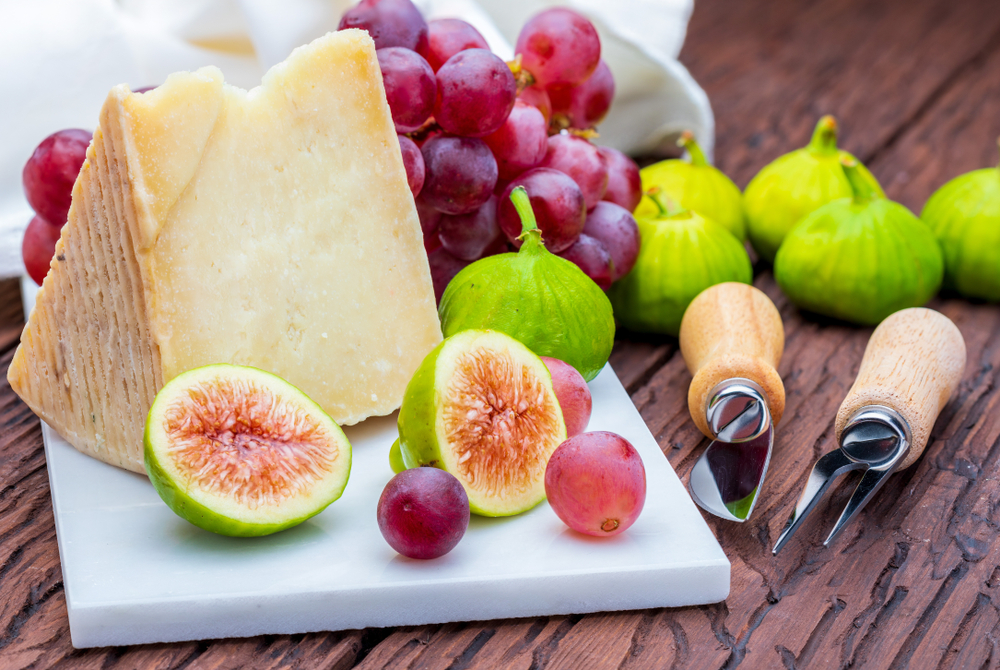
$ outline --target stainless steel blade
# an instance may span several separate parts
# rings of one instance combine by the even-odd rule
[[[708,512],[725,519],[740,522],[745,521],[752,512],[768,467],[773,443],[773,429],[769,423],[767,429],[754,439],[745,442],[733,443],[718,440],[712,441],[693,468],[689,481],[689,489],[695,502]]]

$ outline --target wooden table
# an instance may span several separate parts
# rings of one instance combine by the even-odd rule
[[[707,519],[732,562],[732,592],[726,602],[711,606],[343,632],[76,651],[71,647],[39,422],[3,381],[0,401],[0,667],[203,668],[245,667],[348,668],[729,668],[736,667],[995,668],[1000,662],[1000,558],[996,551],[1000,529],[1000,403],[1000,307],[945,296],[931,303],[957,323],[968,344],[968,363],[958,394],[942,413],[925,454],[915,466],[893,477],[830,549],[820,543],[850,493],[846,486],[836,490],[777,559],[769,551],[816,457],[832,448],[833,415],[855,376],[870,330],[802,317],[782,296],[765,264],[757,264],[755,283],[779,305],[786,326],[786,351],[779,370],[787,385],[788,407],[777,434],[772,466],[752,520],[741,525]],[[961,172],[997,164],[996,138],[1000,135],[1000,13],[994,0],[698,0],[681,59],[710,95],[717,119],[717,164],[742,186],[768,161],[807,142],[814,122],[823,113],[834,113],[842,123],[842,145],[871,167],[890,197],[918,212],[934,188]],[[683,480],[706,443],[688,417],[685,396],[690,379],[673,338],[621,334],[611,361],[668,458]],[[0,283],[0,369],[8,365],[23,322],[16,282]]]

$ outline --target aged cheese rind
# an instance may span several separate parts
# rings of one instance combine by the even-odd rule
[[[224,84],[215,67],[171,76],[156,90],[137,96],[121,86],[110,92],[76,186],[68,223],[8,373],[10,384],[29,406],[79,450],[116,465],[142,473],[142,428],[153,397],[165,382],[189,368],[228,361],[263,368],[289,380],[317,401],[339,423],[352,423],[397,409],[411,374],[441,337],[420,227],[409,191],[371,40],[361,31],[340,31],[299,49],[265,76],[261,86],[248,92]]]

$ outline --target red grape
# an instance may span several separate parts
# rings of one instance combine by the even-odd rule
[[[603,243],[586,234],[582,233],[574,244],[558,255],[574,263],[603,290],[609,289],[612,283],[613,277],[612,259]]]
[[[557,253],[569,248],[577,239],[582,231],[586,215],[583,194],[574,180],[562,172],[547,168],[533,168],[511,181],[500,200],[498,208],[498,223],[509,240],[519,247],[520,243],[517,239],[522,233],[522,224],[509,196],[515,187],[520,185],[525,187],[545,245],[550,252]]]
[[[608,177],[608,183],[603,199],[616,204],[631,212],[635,211],[642,197],[642,188],[638,165],[630,158],[621,152],[609,147],[598,147],[598,151],[604,159],[607,167]]]
[[[481,258],[490,247],[495,245],[502,235],[496,220],[496,212],[497,198],[494,196],[478,209],[473,212],[461,215],[443,215],[438,226],[438,236],[444,249],[460,260],[472,261]]]
[[[498,57],[486,49],[467,49],[452,56],[437,72],[437,98],[434,110],[435,121],[448,133],[470,137],[481,137],[496,131],[503,123],[513,107],[517,91],[516,81],[508,65]]]
[[[415,51],[424,57],[428,52],[428,26],[420,12],[410,0],[361,0],[358,4],[350,8],[342,16],[337,29],[355,28],[366,30],[375,42],[376,49],[391,47],[402,47]]]
[[[462,214],[475,210],[490,198],[497,179],[497,164],[488,146],[479,138],[439,136],[427,141],[421,149],[425,165],[425,181],[421,194],[427,203],[446,214]]]
[[[645,501],[646,481],[644,466],[637,450],[624,438],[612,432],[588,432],[569,438],[554,451],[547,465],[545,476],[546,495],[552,508],[562,521],[576,531],[599,537],[617,535],[631,526],[641,513]]]
[[[583,231],[584,234],[601,242],[611,257],[613,270],[610,281],[615,282],[630,272],[634,265],[638,256],[640,245],[640,233],[634,218],[628,210],[610,202],[601,202],[588,214]]]
[[[470,521],[470,510],[467,494],[457,479],[446,471],[430,467],[420,467],[403,471],[392,478],[383,491],[377,506],[377,518],[380,531],[390,546],[402,555],[416,559],[432,559],[445,555],[455,547],[464,535]]]
[[[156,86],[145,86],[147,87],[142,87],[134,90],[131,92],[137,94],[144,93],[149,91],[154,90],[158,87]]]
[[[407,177],[408,185],[414,198],[420,193],[425,179],[425,166],[420,148],[409,138],[402,135],[398,135],[399,144]]]
[[[448,60],[457,53],[464,50],[476,48],[489,49],[488,44],[479,32],[471,25],[463,20],[453,18],[434,19],[428,23],[429,31],[429,50],[427,60],[435,72]]]
[[[55,252],[55,247],[61,233],[61,227],[49,223],[39,216],[35,216],[29,223],[26,229],[22,244],[22,255],[25,267],[30,277],[34,280],[36,284],[41,285],[50,267],[51,261]]]
[[[541,356],[552,377],[553,388],[563,415],[568,437],[572,437],[583,432],[586,428],[592,412],[592,398],[588,385],[580,373],[572,366],[558,359]]]
[[[587,210],[592,209],[601,199],[606,189],[608,177],[606,164],[596,147],[587,140],[567,133],[549,136],[547,152],[539,166],[558,170],[570,176],[579,186],[584,196]]]
[[[428,258],[430,270],[436,301],[440,303],[441,298],[449,282],[463,269],[471,263],[456,258],[442,248],[438,248],[428,254]]]
[[[526,170],[538,165],[546,155],[548,138],[547,125],[542,114],[538,109],[519,100],[515,104],[509,115],[501,127],[493,133],[483,138],[492,151],[497,161],[499,178],[506,180],[512,179]]]
[[[580,14],[565,8],[552,8],[535,15],[523,26],[517,40],[515,53],[522,55],[522,66],[534,76],[535,81],[545,87],[557,84],[579,84],[592,75],[600,60],[601,48],[599,36],[592,23]]]
[[[596,126],[606,115],[611,105],[615,88],[614,79],[610,69],[602,59],[594,72],[587,80],[578,85],[556,85],[549,88],[548,92],[554,116],[564,121],[558,126],[584,129]]]
[[[433,71],[425,59],[412,50],[400,47],[390,47],[377,50],[376,53],[381,70],[386,96],[397,133],[411,132],[421,127],[433,112],[436,96],[436,79]]]
[[[443,216],[441,212],[425,202],[423,198],[417,197],[415,203],[423,234],[426,236],[431,235],[435,235],[441,218]]]
[[[50,135],[39,144],[23,168],[22,179],[27,200],[36,213],[48,222],[58,227],[66,222],[71,203],[73,186],[85,159],[87,150],[92,138],[92,132],[78,129],[66,129]]]
[[[542,114],[547,125],[551,121],[552,115],[552,104],[549,96],[545,89],[537,85],[533,85],[525,88],[518,94],[518,98],[528,104],[538,109]]]

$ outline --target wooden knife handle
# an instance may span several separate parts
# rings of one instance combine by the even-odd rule
[[[784,336],[782,321],[777,309],[765,294],[751,285],[733,282],[712,286],[701,293],[691,302],[682,319],[679,335],[681,353],[693,377],[688,394],[689,411],[696,425],[706,436],[713,438],[705,414],[710,391],[720,382],[735,377],[745,378],[756,382],[764,391],[774,426],[781,420],[785,404],[785,390],[776,368],[783,352]]]
[[[926,445],[937,416],[957,387],[964,371],[966,360],[966,350],[963,337],[952,321],[939,312],[924,308],[909,308],[892,314],[876,328],[868,343],[855,381],[837,414],[835,426],[838,443],[846,423],[857,410],[868,405],[881,405],[889,407],[903,416],[910,426],[912,442],[909,453],[899,465],[900,469],[908,467],[919,457]]]

